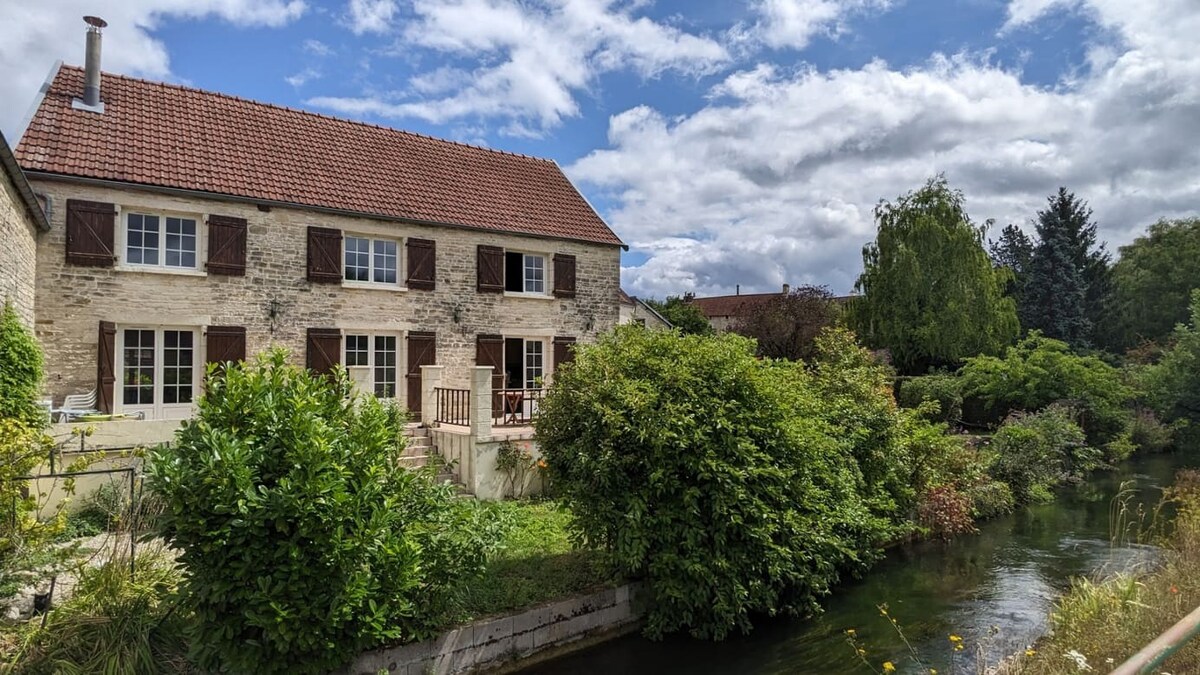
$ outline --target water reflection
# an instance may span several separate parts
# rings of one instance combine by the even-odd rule
[[[903,672],[915,672],[906,658],[907,650],[875,606],[886,603],[919,653],[930,659],[927,665],[949,673],[950,651],[947,635],[955,633],[967,639],[968,648],[956,656],[963,667],[974,662],[973,647],[985,641],[988,662],[1020,649],[1043,633],[1051,604],[1073,576],[1123,569],[1154,557],[1151,547],[1132,545],[1116,547],[1110,544],[1110,504],[1122,481],[1136,479],[1137,492],[1133,501],[1153,506],[1176,469],[1185,463],[1178,457],[1152,457],[1126,466],[1120,471],[1097,476],[1089,484],[1066,490],[1054,504],[1038,506],[982,524],[979,534],[948,543],[924,542],[896,549],[863,580],[846,584],[826,603],[826,613],[810,620],[762,620],[752,635],[712,644],[679,636],[655,643],[633,635],[522,671],[528,675],[551,675],[575,673],[804,674],[832,675],[867,672],[845,641],[844,630],[854,627],[873,664],[892,659]]]

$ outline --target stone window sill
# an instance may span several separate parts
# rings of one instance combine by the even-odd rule
[[[389,284],[366,282],[361,282],[343,281],[341,287],[347,289],[352,289],[391,292],[408,292],[407,287],[394,284]]]
[[[557,299],[553,295],[541,293],[530,293],[505,291],[503,296],[507,298],[515,298],[537,300],[551,301]]]
[[[124,273],[139,273],[197,277],[208,277],[207,272],[198,269],[161,267],[132,265],[123,265],[119,264],[113,266],[113,270]]]

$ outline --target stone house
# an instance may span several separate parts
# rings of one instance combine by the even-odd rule
[[[639,298],[628,295],[622,288],[619,292],[619,324],[635,323],[654,330],[669,330],[674,327],[670,322],[651,306]]]
[[[6,139],[0,133],[0,242],[4,242],[0,249],[0,303],[11,301],[20,317],[31,329],[34,325],[36,253],[39,234],[50,228],[42,207],[20,168]]]
[[[792,290],[788,284],[784,284],[780,293],[741,294],[740,291],[733,295],[702,297],[693,297],[689,301],[705,315],[713,329],[719,332],[731,330],[744,319],[760,309],[772,300],[789,294]]]
[[[88,68],[60,67],[49,77],[15,154],[34,190],[44,197],[50,218],[37,244],[36,331],[46,353],[48,394],[56,399],[95,389],[100,410],[155,420],[186,419],[201,391],[205,363],[245,358],[274,345],[287,348],[296,362],[322,372],[342,363],[363,390],[397,400],[417,415],[422,411],[422,367],[437,365],[442,387],[470,388],[478,366],[491,367],[493,389],[538,389],[570,355],[573,342],[589,340],[618,323],[619,261],[623,244],[553,162],[179,86],[107,74],[91,63]],[[13,277],[29,279],[33,219],[19,220],[22,245]],[[7,184],[3,226],[9,229],[13,211],[31,211],[24,197]],[[28,312],[30,290],[17,290]]]

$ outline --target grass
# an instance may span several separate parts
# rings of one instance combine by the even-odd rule
[[[1178,511],[1173,530],[1163,541],[1164,563],[1152,569],[1124,573],[1104,581],[1080,580],[1058,601],[1051,617],[1052,633],[1037,644],[1036,653],[1009,667],[1005,672],[1014,675],[1055,675],[1081,672],[1080,658],[1096,672],[1107,672],[1135,653],[1200,604],[1200,471],[1182,471],[1165,499],[1173,502]],[[1154,672],[1200,675],[1200,640],[1193,640]],[[1119,525],[1115,529],[1115,536],[1129,529]],[[1117,524],[1124,520],[1118,514]]]
[[[502,518],[511,522],[499,551],[489,562],[485,573],[468,586],[466,593],[466,611],[470,617],[480,617],[507,612],[615,584],[619,581],[608,570],[600,553],[593,550],[577,550],[572,546],[568,535],[569,513],[554,501],[514,501],[494,504]]]

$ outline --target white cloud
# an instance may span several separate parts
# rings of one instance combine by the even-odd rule
[[[1092,203],[1103,235],[1115,246],[1127,242],[1153,219],[1200,213],[1200,147],[1189,140],[1200,136],[1200,59],[1191,42],[1200,31],[1200,15],[1192,10],[1193,0],[1171,0],[1134,6],[1124,0],[1088,0],[1086,12],[1103,30],[1106,43],[1093,45],[1089,69],[1054,87],[1035,86],[981,58],[936,56],[920,67],[899,71],[878,60],[858,69],[822,72],[765,65],[734,73],[712,89],[708,105],[692,114],[673,119],[642,105],[611,117],[607,145],[568,167],[568,173],[612,204],[609,221],[634,250],[651,256],[646,263],[623,269],[625,283],[635,294],[658,295],[693,290],[705,293],[775,289],[781,282],[830,284],[838,292],[849,291],[861,266],[861,246],[875,235],[872,208],[880,198],[892,199],[940,171],[967,194],[969,212],[979,221],[1026,223],[1055,188],[1064,185]]]
[[[0,93],[0,125],[11,142],[46,75],[57,60],[79,65],[83,62],[85,27],[81,19],[83,15],[96,13],[99,5],[93,0],[58,0],[54,2],[22,2],[18,0],[0,0],[0,12],[5,18],[0,24]],[[124,0],[104,4],[101,15],[110,25],[104,30],[103,67],[105,71],[161,78],[170,78],[170,63],[165,44],[153,36],[154,30],[163,19],[215,17],[240,26],[282,26],[300,17],[308,8],[303,0]]]
[[[382,33],[387,31],[390,27],[397,10],[397,0],[350,0],[347,9],[346,23],[353,33],[360,35],[366,33]]]
[[[305,52],[318,57],[325,57],[333,54],[333,49],[319,40],[313,39],[306,39],[302,44],[303,48]]]
[[[886,9],[890,4],[890,0],[757,0],[755,10],[761,17],[758,24],[747,35],[761,40],[770,47],[804,49],[813,37],[824,34],[837,34],[844,29],[843,21],[848,15],[870,9]]]
[[[1007,12],[1008,18],[1004,28],[1005,30],[1029,24],[1033,22],[1054,10],[1072,7],[1078,4],[1078,0],[1014,0],[1008,4]]]
[[[404,28],[398,42],[405,54],[416,48],[475,63],[470,68],[447,68],[415,77],[407,91],[356,98],[315,97],[309,103],[344,113],[419,118],[438,123],[469,117],[510,117],[509,128],[538,132],[579,114],[576,96],[588,90],[600,73],[629,69],[648,79],[668,70],[691,75],[711,72],[729,60],[728,51],[713,38],[687,33],[670,25],[635,15],[640,3],[611,0],[447,0],[413,0],[413,18]]]
[[[285,82],[295,88],[300,88],[309,82],[320,78],[323,74],[315,68],[306,68],[301,71],[290,76],[284,78]]]

